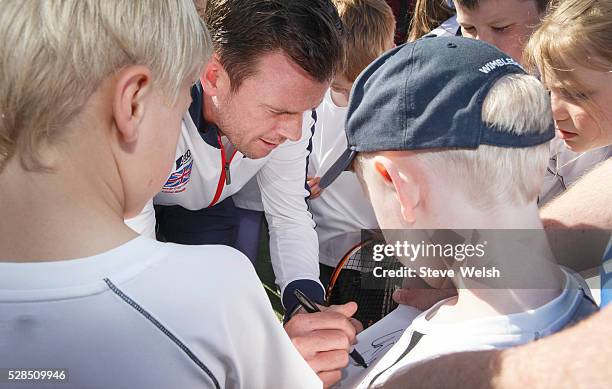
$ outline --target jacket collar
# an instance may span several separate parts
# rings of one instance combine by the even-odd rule
[[[203,106],[204,102],[203,95],[203,91],[201,83],[199,81],[192,87],[191,92],[192,102],[189,108],[189,114],[199,133],[202,138],[206,143],[215,148],[220,149],[221,145],[219,143],[219,128],[214,124],[206,122],[203,116]]]

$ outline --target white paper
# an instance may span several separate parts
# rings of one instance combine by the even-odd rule
[[[352,388],[358,385],[370,370],[382,357],[399,339],[406,329],[421,312],[415,308],[405,305],[399,305],[397,308],[372,326],[361,332],[357,337],[358,343],[354,346],[364,358],[369,368],[366,369],[358,365],[351,359],[348,366],[343,371],[343,376],[341,381],[332,388]]]

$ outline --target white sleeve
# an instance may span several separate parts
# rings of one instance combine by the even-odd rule
[[[234,299],[234,305],[228,305],[224,317],[219,320],[225,324],[228,337],[224,347],[232,366],[228,368],[230,379],[226,380],[227,387],[248,388],[284,388],[317,389],[322,388],[322,382],[293,345],[283,327],[274,313],[265,291],[253,267],[246,257],[240,253],[240,261],[231,261],[233,275],[225,294]]]
[[[318,389],[322,387],[322,382],[294,346],[273,310],[265,291],[250,261],[240,252],[230,247],[217,245],[197,246],[185,246],[170,244],[176,248],[164,266],[159,266],[156,272],[164,287],[152,286],[159,292],[148,302],[152,312],[164,312],[163,320],[206,365],[223,388],[277,388]]]
[[[316,116],[315,111],[304,113],[302,137],[298,142],[286,142],[276,149],[256,176],[261,191],[263,206],[269,226],[270,240],[270,253],[277,284],[281,289],[282,302],[286,312],[291,312],[297,303],[292,291],[298,288],[315,301],[322,303],[325,291],[319,281],[318,239],[314,229],[315,225],[306,200],[309,195],[306,185],[306,176],[308,159],[312,146],[311,142]]]

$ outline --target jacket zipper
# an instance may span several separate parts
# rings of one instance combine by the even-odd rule
[[[221,136],[218,132],[217,136],[220,147],[221,153],[221,167],[222,167],[216,191],[213,199],[208,207],[215,205],[218,201],[223,191],[225,185],[231,185],[231,177],[230,166],[233,159],[237,151],[237,149],[233,151],[232,155],[231,155],[229,160],[226,160],[226,151],[224,146],[221,140]]]

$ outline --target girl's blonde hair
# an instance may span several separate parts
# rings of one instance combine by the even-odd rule
[[[528,66],[540,73],[543,83],[548,86],[554,86],[562,88],[570,97],[582,96],[580,91],[585,89],[573,75],[573,68],[576,64],[598,71],[612,71],[612,0],[565,0],[559,2],[549,15],[545,17],[542,23],[532,36],[526,48],[524,57]]]
[[[41,147],[58,141],[69,122],[80,113],[87,101],[103,80],[125,67],[132,65],[144,65],[152,71],[154,83],[168,96],[169,104],[176,100],[180,86],[187,80],[195,80],[212,50],[209,36],[192,0],[73,0],[51,1],[25,0],[0,0],[0,171],[13,155],[18,155],[23,166],[30,170],[45,169],[41,159]]]

